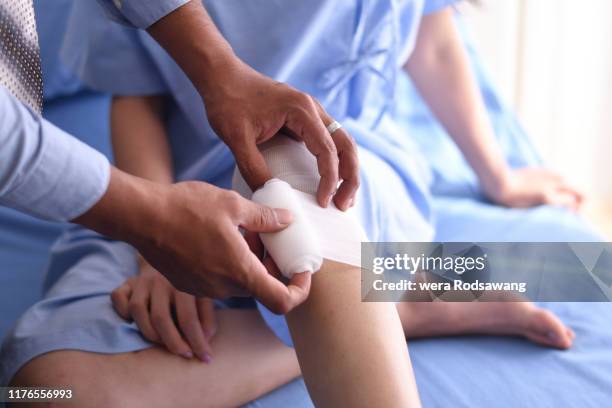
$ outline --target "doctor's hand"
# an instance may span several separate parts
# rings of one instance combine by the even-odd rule
[[[357,148],[349,134],[342,128],[330,135],[326,127],[334,121],[315,99],[285,84],[277,82],[259,73],[240,60],[230,45],[221,34],[200,1],[191,1],[161,19],[146,30],[174,59],[190,79],[203,99],[211,126],[232,151],[242,175],[253,191],[264,184],[271,176],[266,164],[256,146],[270,138],[280,131],[304,142],[311,153],[316,157],[321,178],[317,198],[320,205],[327,206],[332,196],[337,207],[343,210],[352,205],[359,183]],[[338,188],[339,179],[343,181]]]
[[[142,334],[147,340],[164,346],[172,353],[188,359],[195,357],[208,364],[212,359],[213,351],[210,343],[216,332],[217,327],[214,312],[214,305],[212,300],[207,298],[198,298],[175,289],[164,276],[154,269],[145,261],[141,259],[139,274],[126,280],[123,284],[112,292],[111,297],[115,309],[120,316],[127,320],[135,321]]]
[[[508,207],[521,208],[531,207],[539,205],[549,205],[565,207],[574,211],[578,210],[583,200],[583,195],[564,181],[561,176],[543,168],[531,167],[516,169],[510,169],[502,179],[497,181],[494,186],[485,189],[486,194],[495,202]]]
[[[249,247],[239,228],[252,232],[275,232],[283,229],[293,220],[289,211],[262,206],[245,199],[236,193],[201,182],[183,182],[171,185],[154,183],[112,168],[110,183],[106,193],[95,206],[73,221],[112,238],[126,241],[135,247],[151,266],[163,274],[177,289],[199,297],[224,298],[235,296],[253,296],[275,313],[286,313],[305,300],[310,290],[310,274],[299,274],[286,284],[274,277]]]
[[[224,69],[217,72],[214,78],[202,85],[200,91],[206,107],[209,122],[214,130],[232,151],[242,175],[254,192],[272,177],[265,161],[258,149],[257,145],[273,137],[280,131],[298,140],[303,141],[308,149],[316,158],[321,179],[317,195],[317,200],[321,206],[327,206],[332,198],[337,207],[344,210],[352,206],[359,184],[359,168],[356,144],[348,133],[342,128],[330,134],[326,127],[334,121],[315,99],[285,84],[277,82],[257,72],[245,64],[236,59]]]

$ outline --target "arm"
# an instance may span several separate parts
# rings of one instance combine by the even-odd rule
[[[113,0],[98,0],[115,16],[122,16],[124,21],[143,28],[163,47],[186,73],[204,100],[210,125],[232,151],[242,175],[254,191],[272,177],[257,148],[258,144],[271,138],[283,128],[305,142],[308,148],[317,158],[319,171],[322,178],[317,197],[320,204],[325,207],[332,198],[339,208],[346,209],[352,204],[359,182],[357,151],[355,144],[346,131],[341,129],[330,135],[326,128],[333,120],[313,98],[285,84],[279,83],[257,72],[242,62],[234,53],[230,45],[223,37],[199,0],[153,0],[146,3],[138,0],[122,0],[120,11]],[[339,179],[343,182],[336,192]]]
[[[248,246],[238,232],[238,225],[253,231],[278,231],[290,223],[290,216],[285,212],[259,206],[232,193],[204,183],[192,182],[164,185],[130,175],[110,165],[103,155],[54,126],[29,110],[0,86],[0,204],[38,217],[59,221],[72,221],[115,239],[126,241],[137,247],[147,260],[184,291],[210,297],[225,297],[235,294],[253,293],[273,310],[280,312],[289,310],[304,300],[307,294],[299,283],[288,287],[271,277],[258,259],[248,251]],[[203,248],[211,248],[210,242],[216,239],[219,250],[208,259],[202,259]]]
[[[543,169],[531,169],[513,170],[509,167],[497,142],[475,79],[470,68],[468,57],[454,22],[452,10],[448,9],[424,17],[420,30],[415,50],[404,67],[409,74],[428,105],[460,149],[477,176],[486,195],[495,202],[513,207],[526,207],[543,203],[565,205],[573,207],[578,204],[580,196],[556,175]]]

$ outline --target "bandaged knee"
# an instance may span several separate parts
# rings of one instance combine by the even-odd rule
[[[293,214],[293,222],[286,228],[276,233],[261,233],[260,236],[266,250],[275,262],[283,276],[290,278],[296,273],[309,272],[314,273],[320,269],[324,259],[330,260],[359,267],[361,256],[361,242],[366,240],[366,236],[353,209],[342,212],[332,203],[326,208],[322,208],[317,202],[316,197],[320,178],[315,157],[307,150],[304,144],[282,135],[279,135],[259,146],[273,177],[254,193],[250,189],[236,168],[234,174],[232,187],[244,197],[271,208],[285,208]]]

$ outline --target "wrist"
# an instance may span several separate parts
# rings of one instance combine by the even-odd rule
[[[102,198],[86,213],[73,221],[109,237],[127,242],[137,246],[143,242],[161,241],[163,228],[162,223],[165,204],[165,186],[154,183],[128,174],[111,166],[111,174],[108,189]]]
[[[495,198],[502,196],[509,186],[511,175],[511,170],[505,163],[478,174],[478,178],[484,192],[488,197]]]
[[[199,62],[202,66],[198,70],[197,75],[191,75],[192,82],[203,100],[207,98],[214,98],[227,93],[232,89],[228,87],[235,87],[237,75],[244,70],[245,65],[237,56],[233,55],[220,55],[212,56]]]
[[[230,45],[223,40],[224,44],[219,44],[212,46],[195,45],[196,48],[192,52],[194,59],[192,66],[185,70],[198,92],[203,96],[207,93],[212,91],[225,83],[223,78],[239,69],[243,63],[234,53]]]

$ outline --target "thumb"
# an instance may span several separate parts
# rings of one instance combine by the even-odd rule
[[[292,221],[292,215],[287,209],[276,209],[258,204],[245,199],[244,202],[245,207],[241,213],[242,217],[239,221],[239,226],[251,232],[277,232],[287,227]]]

